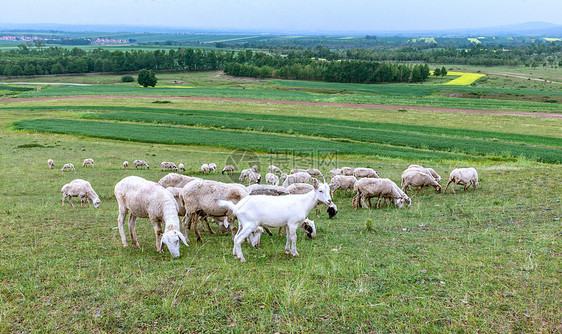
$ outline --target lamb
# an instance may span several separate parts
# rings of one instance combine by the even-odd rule
[[[341,170],[341,174],[347,176],[353,176],[353,175],[355,168],[347,167],[342,167]]]
[[[423,172],[417,169],[407,169],[402,173],[401,182],[402,190],[405,192],[406,188],[411,189],[411,187],[420,187],[419,191],[423,190],[427,186],[434,187],[437,192],[441,192],[441,187],[434,177],[428,173]]]
[[[68,170],[70,171],[75,170],[75,168],[73,164],[71,163],[66,163],[68,164],[64,164],[61,170],[62,171]]]
[[[272,173],[267,173],[265,177],[266,181],[266,183],[277,186],[279,185],[279,177],[276,175]]]
[[[169,169],[173,171],[177,171],[178,169],[174,162],[162,162],[161,165],[161,171],[163,171]]]
[[[426,168],[422,166],[418,165],[410,165],[408,168],[408,170],[413,169],[418,170],[425,173],[430,174],[439,184],[442,180],[442,179],[440,175],[435,172],[436,171],[431,168]]]
[[[55,168],[54,167],[54,161],[52,159],[48,159],[48,167],[51,169]]]
[[[233,255],[242,262],[246,261],[242,253],[241,244],[251,232],[255,231],[257,227],[280,227],[287,226],[285,253],[290,253],[294,256],[298,256],[296,245],[296,231],[300,225],[305,224],[308,238],[314,237],[316,231],[315,226],[305,221],[309,212],[310,212],[319,200],[329,206],[332,202],[329,192],[329,186],[314,179],[313,183],[314,191],[301,195],[289,195],[276,197],[260,195],[246,197],[236,204],[229,201],[218,201],[218,204],[229,208],[238,218],[240,227],[234,239]]]
[[[218,205],[218,200],[227,200],[237,203],[248,195],[246,188],[237,184],[226,184],[221,182],[205,180],[199,180],[190,183],[181,189],[180,197],[186,212],[183,224],[183,232],[187,239],[187,226],[194,223],[194,231],[198,241],[202,241],[198,228],[198,220],[203,217],[210,217],[216,220],[224,221],[225,227],[230,227],[232,231],[234,227],[232,213],[228,208]]]
[[[208,165],[208,169],[210,173],[216,173],[217,169],[217,165],[215,163],[211,163]]]
[[[336,168],[332,168],[334,169],[331,169],[329,173],[330,173],[332,177],[336,176],[337,175],[342,175],[342,173],[341,169]]]
[[[81,207],[83,207],[83,202],[85,201],[89,204],[89,200],[91,200],[94,206],[94,208],[98,208],[101,202],[98,195],[93,189],[90,183],[82,179],[75,179],[62,187],[61,192],[63,194],[62,201],[62,205],[64,208],[64,201],[67,197],[71,206],[74,207],[74,206],[71,200],[72,197],[79,197],[81,201]]]
[[[293,168],[292,170],[291,168],[290,174],[293,174],[301,172],[306,172],[306,170],[304,169],[297,168]]]
[[[124,161],[123,164],[124,169],[128,169],[129,166],[129,162],[128,161]]]
[[[179,258],[181,241],[188,247],[187,241],[180,231],[180,224],[178,216],[178,206],[172,194],[156,182],[149,181],[137,176],[127,176],[115,185],[114,194],[117,200],[119,206],[118,225],[123,247],[128,247],[124,227],[124,221],[128,213],[130,213],[128,224],[131,241],[135,247],[140,248],[136,234],[135,226],[137,218],[149,218],[152,223],[156,237],[156,248],[157,252],[163,252],[162,245],[165,244],[170,252],[173,258]],[[162,232],[162,221],[165,225],[164,232]]]
[[[354,176],[340,175],[336,175],[331,179],[330,183],[330,187],[332,196],[334,196],[335,189],[336,190],[344,190],[344,197],[346,194],[348,189],[353,189],[355,182],[357,182],[357,178]]]
[[[231,175],[233,174],[235,169],[233,165],[228,165],[224,167],[221,173],[223,174],[227,173],[225,174]]]
[[[364,178],[357,181],[354,186],[354,191],[357,192],[352,201],[352,205],[357,209],[360,201],[362,207],[366,207],[365,199],[368,199],[370,209],[371,206],[370,198],[379,197],[375,207],[380,207],[380,201],[384,198],[390,198],[400,209],[405,203],[408,207],[411,206],[411,200],[394,182],[389,179],[383,178]]]
[[[276,166],[272,165],[271,164],[268,168],[268,170],[270,173],[274,173],[274,174],[276,173],[280,175],[282,174],[282,172],[280,168]]]
[[[179,163],[178,167],[178,171],[181,173],[184,173],[185,171],[185,167],[183,163]]]
[[[294,183],[307,183],[313,178],[306,171],[304,172],[299,172],[292,174],[288,175],[286,179],[283,182],[283,187],[287,187]]]
[[[314,176],[318,176],[324,178],[324,177],[320,170],[313,168],[308,168],[306,171],[309,175]]]
[[[191,177],[174,173],[169,173],[158,181],[159,182],[157,183],[166,188],[169,187],[174,187],[183,188],[186,184],[195,180],[202,180],[199,178],[195,177]]]
[[[90,158],[86,158],[88,159],[84,159],[82,166],[83,167],[87,167],[88,165],[92,167],[93,169],[94,165],[94,160]]]
[[[357,178],[380,178],[379,174],[373,169],[371,168],[355,168],[353,172],[353,175]]]
[[[465,191],[472,185],[475,190],[478,185],[478,174],[475,168],[457,168],[450,173],[449,180],[444,191],[445,194],[448,187],[452,182],[454,184],[450,187],[454,195],[455,193],[454,186],[458,184],[463,185]]]
[[[134,160],[133,164],[134,164],[136,169],[138,169],[138,167],[141,167],[142,170],[142,167],[147,167],[145,168],[150,169],[150,166],[143,160]]]

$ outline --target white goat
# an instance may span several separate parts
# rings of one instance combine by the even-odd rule
[[[137,218],[149,218],[152,223],[156,237],[156,246],[157,252],[162,252],[162,245],[165,244],[168,248],[173,258],[179,258],[181,241],[187,246],[187,241],[180,231],[180,224],[178,216],[178,206],[172,194],[157,183],[135,176],[130,176],[123,179],[116,184],[114,192],[116,198],[119,206],[118,225],[119,231],[122,241],[123,247],[128,247],[127,241],[124,229],[124,220],[130,211],[130,216],[128,222],[129,232],[134,246],[140,248],[136,234],[135,226]],[[164,233],[162,232],[162,221],[165,225]]]
[[[309,225],[305,221],[309,212],[313,209],[319,200],[329,206],[332,202],[329,190],[329,186],[314,179],[313,184],[315,191],[300,195],[272,196],[257,195],[255,196],[248,196],[243,199],[236,205],[229,201],[219,201],[218,204],[229,208],[237,217],[239,221],[239,229],[234,239],[233,254],[242,262],[246,262],[241,249],[241,244],[251,232],[255,231],[258,226],[273,228],[287,226],[285,253],[290,253],[294,256],[298,256],[296,245],[296,231],[303,223],[307,224],[305,228],[309,237],[312,238],[315,234],[315,226]]]
[[[454,186],[458,184],[463,185],[465,191],[472,185],[475,190],[478,185],[478,174],[475,168],[459,168],[455,169],[450,173],[449,180],[444,191],[445,194],[448,187],[452,182],[454,184],[450,187],[454,195],[455,193]]]

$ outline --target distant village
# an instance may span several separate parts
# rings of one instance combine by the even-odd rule
[[[62,44],[60,43],[66,39],[49,38],[45,38],[33,36],[23,36],[7,35],[5,36],[0,36],[0,41],[12,41],[31,42],[40,41],[57,44]],[[111,44],[129,44],[130,42],[129,40],[125,39],[98,38],[97,38],[85,38],[80,40],[88,41],[92,44],[104,45]]]

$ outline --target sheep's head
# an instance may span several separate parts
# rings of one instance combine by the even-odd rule
[[[260,226],[258,226],[255,230],[250,233],[247,238],[250,242],[251,245],[255,248],[259,248],[260,245],[261,235],[264,231],[264,229]]]
[[[397,206],[398,208],[402,208],[404,205],[404,198],[396,198],[395,197],[394,202]]]
[[[441,187],[442,186],[438,185],[436,186],[435,187],[436,190],[439,194],[441,191]]]
[[[337,210],[338,210],[336,205],[334,204],[336,203],[331,203],[333,204],[329,206],[327,210],[328,214],[329,214],[329,218],[331,219],[337,214]]]
[[[305,232],[308,238],[312,238],[311,239],[316,237],[316,230],[315,226],[314,221],[311,220],[307,218],[308,219],[305,219],[301,225],[301,227]]]
[[[161,240],[161,248],[164,243],[169,250],[173,258],[178,258],[180,255],[180,241],[183,242],[187,247],[188,245],[185,238],[182,233],[176,230],[171,230],[173,231],[168,231],[163,234]]]
[[[100,197],[95,197],[97,198],[93,199],[92,203],[93,201],[93,204],[94,208],[98,208],[101,202],[99,198]]]

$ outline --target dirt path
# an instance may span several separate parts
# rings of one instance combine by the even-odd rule
[[[517,78],[531,80],[549,83],[562,84],[562,82],[557,81],[553,81],[546,79],[544,79],[529,77],[518,74],[512,73],[494,73],[490,72],[485,74],[494,75],[499,75]]]
[[[162,99],[179,100],[193,100],[216,101],[245,102],[270,104],[293,105],[320,106],[325,106],[351,108],[384,109],[391,110],[398,110],[402,109],[406,110],[425,111],[456,113],[481,114],[509,115],[528,116],[534,117],[557,119],[562,119],[562,113],[546,113],[524,112],[510,111],[488,110],[457,109],[453,108],[446,108],[411,106],[368,104],[331,103],[321,102],[308,102],[294,101],[251,99],[227,98],[194,96],[190,97],[164,96],[128,96],[78,96],[56,97],[20,98],[5,98],[0,100],[0,102],[16,102],[37,101],[60,100],[70,100],[130,98]]]

